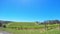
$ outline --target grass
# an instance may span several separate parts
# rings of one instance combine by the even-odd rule
[[[49,30],[47,32],[47,30],[44,32],[40,32],[41,30],[36,29],[38,30],[18,30],[6,28],[5,28],[2,30],[9,32],[11,32],[13,34],[60,34],[60,30],[55,29]]]
[[[18,30],[6,28],[2,29],[4,31],[10,32],[14,34],[40,34],[40,30]]]
[[[34,23],[11,23],[6,26],[9,28],[43,28],[45,26],[43,25],[38,25]]]
[[[42,34],[60,34],[60,30],[55,29],[51,29],[53,30],[46,31]]]
[[[41,24],[39,25],[35,23],[8,23],[10,24],[6,24],[7,28],[0,28],[0,30],[1,30],[13,33],[14,34],[60,34],[60,31],[54,28],[58,27],[58,24],[47,25],[46,27],[48,27],[46,31],[45,30],[45,25],[43,24],[44,25]],[[19,29],[20,30],[17,29],[18,27]],[[21,28],[23,29],[20,29]],[[28,29],[25,29],[26,28]]]
[[[35,23],[10,23],[6,26],[9,28],[44,28],[45,27],[44,23],[43,25],[38,25]],[[47,27],[57,27],[59,25],[55,24],[51,24],[53,25],[47,25]]]

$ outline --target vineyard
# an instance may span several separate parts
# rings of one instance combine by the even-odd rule
[[[36,23],[32,22],[33,23],[28,22],[30,23],[25,22],[21,23],[23,22],[17,22],[13,23],[10,23],[6,24],[6,28],[3,28],[3,30],[11,32],[14,34],[58,34],[56,33],[60,34],[59,29],[60,31],[59,27],[59,24],[46,24],[48,25],[44,24],[40,24],[40,25]]]

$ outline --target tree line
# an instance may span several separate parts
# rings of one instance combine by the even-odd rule
[[[4,24],[7,24],[13,21],[6,21],[0,20],[0,27],[4,27],[5,29],[6,25]]]
[[[60,20],[49,20],[41,22],[36,21],[36,23],[40,25],[41,24],[60,24]]]

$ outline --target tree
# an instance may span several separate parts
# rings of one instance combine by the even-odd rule
[[[36,21],[37,24],[40,22]]]
[[[40,22],[36,21],[37,24],[40,25]]]
[[[3,25],[4,28],[6,28],[6,25]]]
[[[2,27],[2,23],[0,23],[0,27]]]

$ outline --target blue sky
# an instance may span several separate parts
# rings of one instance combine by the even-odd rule
[[[51,20],[57,19],[60,20],[60,0],[0,0],[0,20],[4,20],[17,21],[23,21],[21,22],[26,21],[38,21]]]

